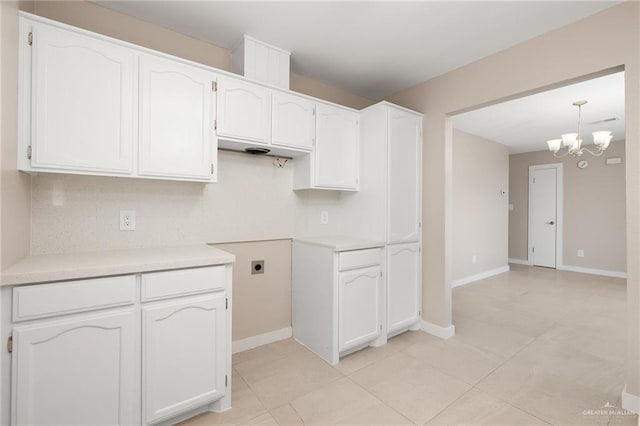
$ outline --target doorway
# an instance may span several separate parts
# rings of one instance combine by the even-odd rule
[[[562,163],[535,165],[529,167],[528,240],[528,261],[529,265],[555,268],[562,264],[562,246],[563,232],[562,228],[563,208],[563,167]]]

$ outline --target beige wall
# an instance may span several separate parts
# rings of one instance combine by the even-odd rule
[[[507,148],[503,145],[471,134],[454,129],[453,134],[452,203],[452,216],[453,281],[462,279],[498,268],[507,266],[508,218],[508,197],[501,195],[501,190],[508,191],[509,181],[509,157]],[[472,263],[472,256],[476,256],[476,264]]]
[[[215,246],[232,253],[236,256],[233,273],[233,295],[234,301],[233,305],[232,332],[234,341],[261,334],[291,326],[291,240],[276,240],[250,243],[241,243],[219,244]],[[251,264],[252,260],[264,260],[264,274],[251,275]]]
[[[0,270],[4,269],[29,253],[30,213],[30,176],[17,172],[17,54],[18,2],[2,1],[0,5],[1,32],[0,61],[0,70],[1,80],[0,89],[1,97],[0,136],[1,140],[0,153],[1,162],[0,187],[0,240]]]
[[[530,165],[557,163],[563,163],[563,265],[622,272],[626,272],[626,259],[625,148],[624,141],[613,142],[602,157],[581,157],[589,162],[587,169],[579,169],[576,165],[578,159],[572,157],[556,158],[548,151],[542,151],[512,155],[509,159],[510,202],[514,207],[509,216],[509,258],[527,260],[528,242],[528,174]],[[621,157],[623,161],[620,165],[605,165],[605,159],[610,157]],[[577,257],[577,249],[584,249],[584,258]]]
[[[450,114],[467,110],[552,87],[614,67],[625,66],[625,73],[627,213],[628,315],[627,331],[629,338],[628,365],[627,379],[630,393],[640,394],[639,362],[640,356],[640,283],[640,198],[639,100],[640,96],[639,39],[640,3],[626,2],[585,19],[520,44],[391,96],[389,100],[424,113],[424,150],[423,277],[423,318],[442,327],[451,324],[452,230],[452,143]]]

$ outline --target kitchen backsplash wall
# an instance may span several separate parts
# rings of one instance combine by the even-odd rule
[[[331,191],[304,191],[300,193],[292,191],[292,166],[289,162],[284,168],[273,167],[271,157],[256,157],[241,153],[219,152],[219,183],[207,184],[187,182],[47,174],[39,174],[32,179],[32,231],[31,254],[58,253],[212,242],[252,241],[270,239],[290,238],[294,235],[334,234],[339,232],[339,193]],[[120,209],[136,211],[136,231],[119,231],[119,213]],[[329,225],[320,225],[320,210],[329,210],[330,220]]]

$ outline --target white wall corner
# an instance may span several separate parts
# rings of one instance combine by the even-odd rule
[[[627,279],[627,275],[626,272],[605,270],[599,269],[580,267],[568,265],[559,265],[556,269],[567,271],[589,274],[603,276],[619,278]]]
[[[287,339],[292,337],[292,328],[289,327],[284,328],[238,340],[232,342],[232,352],[233,354],[245,351],[274,342]]]
[[[419,321],[420,330],[424,332],[435,336],[444,339],[449,339],[455,335],[455,327],[453,324],[446,327],[439,326],[433,323],[422,320]]]
[[[501,274],[509,271],[510,269],[509,265],[508,265],[486,271],[470,276],[456,280],[452,282],[452,288],[467,284],[483,279],[493,276]]]
[[[529,261],[526,259],[509,258],[508,261],[508,263],[512,264],[529,265]]]
[[[640,396],[635,395],[627,392],[627,388],[626,383],[621,396],[621,401],[622,409],[638,414],[640,414]]]

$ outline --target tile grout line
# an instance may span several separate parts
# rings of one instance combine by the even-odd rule
[[[416,423],[397,410],[393,407],[389,405],[385,402],[380,399],[380,398],[370,391],[363,386],[353,380],[350,376],[345,377],[354,384],[363,390],[368,394],[385,406],[387,407],[408,421],[412,424],[417,425],[417,423]]]

